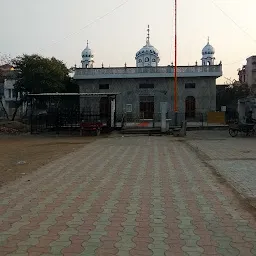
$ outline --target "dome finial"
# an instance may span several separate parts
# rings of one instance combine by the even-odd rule
[[[89,43],[87,39],[87,48],[89,45]]]
[[[148,24],[148,26],[147,33],[148,31],[147,36],[147,41],[146,39],[147,45],[149,45],[150,35],[150,26]]]
[[[209,36],[208,35],[208,39],[207,43],[209,44],[210,38],[209,40]]]

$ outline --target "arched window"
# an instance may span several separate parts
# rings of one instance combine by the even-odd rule
[[[142,59],[138,59],[140,60],[137,62],[141,63],[142,61]]]
[[[145,59],[145,62],[149,62],[149,58],[147,56]]]
[[[186,114],[185,112],[186,118],[195,118],[196,110],[196,101],[195,97],[192,96],[188,96],[185,101],[185,106]]]
[[[156,60],[154,59],[152,59],[152,62],[156,62]]]

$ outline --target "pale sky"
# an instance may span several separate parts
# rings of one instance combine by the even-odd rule
[[[174,59],[174,14],[174,0],[129,0],[125,5],[100,20],[96,19],[106,14],[126,0],[11,0],[0,0],[0,29],[1,33],[0,48],[0,54],[9,54],[13,57],[25,53],[29,54],[36,53],[49,57],[53,56],[64,61],[69,66],[76,64],[80,67],[81,52],[86,46],[86,40],[88,40],[95,56],[95,67],[101,67],[102,61],[106,67],[110,65],[111,67],[124,66],[125,61],[128,66],[135,66],[135,54],[145,44],[147,24],[150,25],[151,44],[159,50],[161,59],[159,65],[169,65]],[[224,77],[237,79],[237,69],[243,65],[247,57],[256,54],[256,32],[255,28],[256,20],[256,0],[178,0],[178,65],[194,65],[196,60],[200,63],[202,49],[207,42],[207,37],[210,36],[210,42],[215,48],[216,63],[222,61],[224,74],[222,78],[217,80],[219,84],[226,81]],[[240,29],[212,3],[214,2],[242,28]],[[96,20],[96,22],[88,26],[87,25]]]

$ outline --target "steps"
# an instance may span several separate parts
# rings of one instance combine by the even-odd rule
[[[121,133],[124,134],[132,134],[149,135],[157,135],[162,134],[160,128],[146,128],[138,127],[140,128],[136,127],[135,128],[129,127],[131,128],[125,128],[121,130]]]

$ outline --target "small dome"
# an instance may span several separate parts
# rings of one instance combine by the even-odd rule
[[[93,53],[91,49],[89,48],[88,41],[87,42],[87,47],[83,50],[81,56],[82,54],[82,58],[89,58],[93,57]]]
[[[213,46],[211,44],[210,46],[209,40],[208,38],[208,42],[207,45],[203,48],[202,53],[202,55],[214,55],[215,54],[215,50]]]

